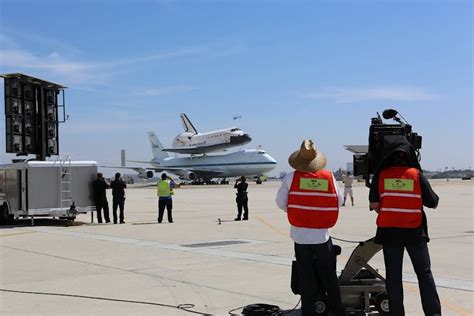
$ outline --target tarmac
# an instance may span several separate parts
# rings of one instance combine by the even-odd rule
[[[232,185],[214,186],[184,186],[175,190],[173,215],[174,223],[157,223],[157,200],[155,186],[128,188],[125,209],[125,224],[92,224],[90,214],[80,215],[72,226],[65,226],[63,221],[47,219],[36,220],[33,227],[28,220],[18,220],[13,226],[0,227],[0,315],[220,315],[239,315],[243,305],[262,303],[277,305],[293,316],[300,315],[299,306],[291,312],[300,299],[290,289],[291,263],[294,257],[293,243],[289,235],[289,226],[285,213],[276,207],[274,200],[280,182],[266,182],[261,185],[251,183],[249,187],[250,220],[237,222],[233,220],[236,215],[235,192]],[[426,209],[431,240],[429,247],[433,272],[442,304],[443,315],[473,315],[474,288],[473,251],[473,214],[474,182],[457,180],[437,180],[430,182],[441,199],[437,210]],[[330,231],[333,237],[350,241],[362,241],[373,237],[375,232],[375,213],[368,210],[368,190],[362,182],[354,185],[355,206],[341,207],[338,224]],[[423,315],[416,278],[409,257],[405,254],[404,273],[405,311],[407,315]],[[338,270],[342,269],[356,244],[334,240],[343,250],[338,259]],[[369,263],[385,275],[382,254],[378,253]]]

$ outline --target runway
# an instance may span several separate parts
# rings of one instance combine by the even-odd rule
[[[190,311],[204,314],[227,315],[230,310],[252,303],[265,303],[279,305],[282,309],[291,310],[300,298],[292,294],[289,286],[293,246],[285,213],[276,207],[273,201],[280,182],[268,182],[261,185],[251,184],[249,188],[250,221],[232,221],[236,214],[235,195],[233,186],[184,186],[177,190],[174,199],[174,223],[155,224],[157,215],[156,189],[152,187],[128,188],[125,209],[125,225],[90,224],[90,215],[80,215],[75,226],[65,227],[62,223],[49,220],[37,220],[35,227],[27,226],[25,221],[0,229],[0,246],[1,258],[0,288],[8,290],[76,295],[81,297],[43,295],[14,292],[0,292],[0,314],[5,315],[33,314],[42,315],[64,314],[83,315],[115,314],[132,315],[191,315]],[[442,303],[444,315],[473,315],[474,272],[473,267],[473,181],[436,180],[431,184],[440,197],[440,204],[436,210],[427,209],[431,241],[429,245],[433,271]],[[354,187],[355,205],[341,208],[339,220],[330,235],[344,240],[359,241],[371,238],[375,232],[375,213],[368,211],[368,189],[358,182]],[[406,255],[404,266],[405,307],[407,315],[423,315],[414,272]],[[334,241],[342,247],[342,253],[338,258],[338,270],[342,269],[355,244],[346,242]],[[379,252],[370,263],[384,274],[383,258]],[[195,304],[188,311],[177,308],[180,304]],[[287,315],[299,315],[298,309]],[[112,301],[96,298],[117,299]]]

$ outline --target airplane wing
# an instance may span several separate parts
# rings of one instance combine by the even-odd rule
[[[105,168],[122,169],[133,170],[138,173],[138,177],[147,179],[148,178],[152,178],[153,176],[153,172],[150,170],[154,170],[156,172],[160,172],[164,170],[160,170],[153,168],[140,167],[130,166],[107,166],[101,165],[103,166],[97,166],[100,167]]]
[[[187,170],[196,174],[198,178],[215,178],[222,177],[223,173],[218,171],[201,170],[197,169],[187,169]],[[172,171],[171,169],[170,171]]]
[[[182,172],[190,172],[194,173],[200,177],[218,177],[222,176],[223,172],[221,171],[214,171],[204,170],[197,168],[170,167],[164,167],[162,168],[154,166],[147,167],[131,166],[99,166],[99,167],[119,169],[127,169],[136,171],[139,175],[146,174],[147,171],[152,170],[156,172],[160,172],[167,171],[171,172],[175,171]],[[150,164],[150,161],[138,161],[126,160],[132,162],[136,162]]]
[[[197,168],[193,168],[173,167],[167,167],[159,168],[155,167],[151,167],[146,169],[151,170],[158,172],[166,171],[178,174],[189,173],[194,173],[199,178],[204,178],[221,177],[223,174],[223,172],[214,170],[210,171],[211,170],[205,170]]]

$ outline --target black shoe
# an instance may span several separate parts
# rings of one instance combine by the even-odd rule
[[[106,223],[110,223],[110,220],[106,220]]]
[[[121,221],[120,224],[125,224],[125,222],[123,221]]]
[[[158,223],[162,223],[163,222],[158,220]]]
[[[241,219],[239,218],[235,218],[234,221],[241,221]]]
[[[243,220],[248,220],[248,218],[243,218]]]
[[[172,219],[170,222],[169,220],[169,223],[173,223]]]
[[[115,222],[114,220],[114,224],[117,224],[116,220]]]

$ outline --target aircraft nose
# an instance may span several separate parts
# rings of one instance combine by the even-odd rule
[[[242,137],[245,141],[249,142],[253,139],[248,135],[250,134],[243,134]]]
[[[269,155],[268,156],[269,160],[273,163],[277,164],[277,163],[276,159],[275,159]]]
[[[252,140],[250,136],[247,134],[241,134],[243,135],[235,136],[231,136],[231,144],[238,145],[246,144]]]

